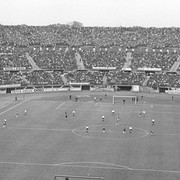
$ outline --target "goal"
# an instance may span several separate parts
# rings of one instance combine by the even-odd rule
[[[85,176],[79,176],[65,175],[57,175],[52,179],[55,180],[104,180],[104,177],[99,177]]]
[[[117,103],[121,103],[130,102],[134,104],[138,103],[137,102],[137,96],[113,96],[113,104]]]

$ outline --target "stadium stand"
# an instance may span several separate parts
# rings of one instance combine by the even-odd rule
[[[62,85],[69,82],[88,82],[92,84],[117,84],[130,85],[134,84],[150,86],[179,86],[179,75],[180,39],[180,28],[151,28],[133,27],[129,28],[123,27],[72,27],[68,25],[31,26],[22,25],[14,26],[6,26],[0,25],[0,68],[1,72],[0,76],[1,80],[0,85],[22,83],[31,84],[57,84]],[[160,68],[162,71],[153,73],[138,72],[138,68]],[[116,71],[93,71],[93,67],[116,67]],[[123,67],[125,69],[129,68],[131,71],[122,71]],[[176,74],[170,74],[165,72],[176,72]],[[76,71],[78,70],[85,70],[83,71]]]

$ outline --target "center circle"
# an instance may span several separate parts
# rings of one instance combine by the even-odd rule
[[[88,133],[86,130],[86,126],[82,126],[77,128],[72,131],[75,135],[86,138],[99,139],[108,139],[113,140],[128,139],[132,139],[141,138],[146,136],[149,134],[147,130],[139,128],[133,127],[132,128],[132,132],[130,133],[128,125],[89,125],[88,128]],[[124,130],[125,128],[125,132]]]

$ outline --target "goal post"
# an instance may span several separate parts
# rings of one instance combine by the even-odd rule
[[[100,177],[86,176],[79,176],[65,175],[57,175],[55,176],[54,176],[53,180],[105,180],[104,177]]]
[[[135,96],[120,96],[114,95],[113,98],[113,104],[118,103],[122,103],[120,102],[125,103],[126,98],[127,99],[131,100],[135,105],[137,102],[137,98],[139,97]]]

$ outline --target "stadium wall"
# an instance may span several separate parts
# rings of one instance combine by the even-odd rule
[[[70,91],[93,91],[107,91],[111,92],[116,91],[126,91],[137,92],[156,93],[161,93],[176,94],[180,94],[180,88],[164,87],[156,87],[155,89],[150,87],[143,87],[139,85],[115,85],[111,86],[97,85],[84,85],[74,86],[68,85],[61,86],[55,85],[57,86],[43,86],[33,87],[35,86],[27,87],[13,87],[7,86],[0,87],[0,94],[14,94],[27,93],[54,92],[60,92],[65,91],[63,92]]]
[[[0,89],[0,95],[5,94],[6,94],[6,89]]]
[[[168,88],[168,90],[165,90],[165,93],[170,94],[180,94],[180,88]]]
[[[42,92],[53,92],[68,91],[81,91],[81,86],[77,87],[69,86],[53,86],[47,87],[41,86],[37,87],[31,86],[33,87],[21,87],[21,89],[17,88],[8,88],[8,92],[6,88],[5,90],[5,94],[8,93],[16,94],[21,93],[34,93],[39,92],[37,93]]]
[[[108,91],[113,92],[114,91],[114,87],[109,86],[105,87],[101,86],[91,86],[90,89],[90,91]]]

